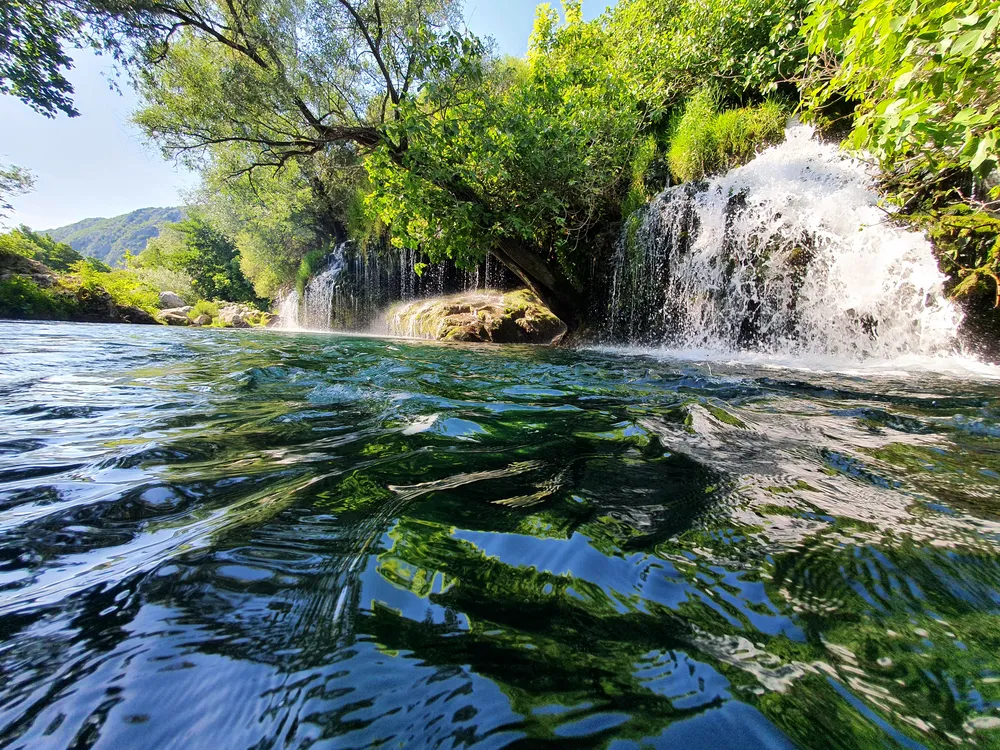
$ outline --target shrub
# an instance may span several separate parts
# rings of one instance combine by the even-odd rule
[[[296,289],[300,295],[303,293],[305,285],[322,263],[327,254],[324,250],[314,250],[307,253],[302,259],[299,266],[296,278]]]
[[[67,244],[55,242],[47,235],[40,235],[23,225],[4,234],[0,235],[0,249],[35,260],[56,271],[68,271],[73,263],[81,261],[83,257]]]
[[[173,292],[182,298],[186,304],[194,304],[199,297],[193,286],[192,278],[184,272],[160,266],[130,268],[136,278],[141,282],[147,284],[159,291],[169,291]]]
[[[193,320],[202,315],[207,315],[214,319],[218,317],[219,313],[219,307],[218,303],[206,300],[199,300],[193,307],[188,316]]]
[[[99,271],[85,261],[80,261],[72,267],[73,273],[78,277],[80,288],[96,291],[103,289],[109,294],[116,305],[139,308],[154,315],[159,309],[159,290],[137,277],[135,273],[127,270]]]
[[[761,105],[719,112],[716,100],[709,90],[703,89],[689,99],[673,130],[668,157],[671,174],[681,182],[691,181],[726,170],[750,160],[760,148],[778,142],[782,139],[787,116],[782,106],[774,101],[767,101]]]
[[[30,278],[14,275],[0,281],[0,318],[33,319],[57,319],[64,318],[72,312],[73,303],[72,299],[42,287]]]

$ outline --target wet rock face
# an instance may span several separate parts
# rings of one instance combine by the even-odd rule
[[[540,344],[555,344],[566,334],[567,326],[543,305],[534,294],[525,289],[512,292],[477,292],[422,299],[393,306],[386,315],[386,325],[390,334],[410,337],[473,342]]]

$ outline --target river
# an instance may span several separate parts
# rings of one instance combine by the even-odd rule
[[[0,322],[0,747],[134,748],[365,747],[946,747],[1000,742],[1000,388],[994,369],[959,360],[920,360],[861,366],[632,351],[470,346],[325,334]]]

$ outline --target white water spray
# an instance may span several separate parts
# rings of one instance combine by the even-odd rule
[[[760,153],[753,161],[703,185],[670,187],[649,204],[636,232],[622,236],[615,262],[606,332],[614,341],[723,352],[752,351],[772,354],[817,355],[857,361],[870,358],[889,359],[905,355],[943,355],[957,351],[960,315],[943,293],[943,279],[928,241],[920,234],[900,229],[879,205],[872,176],[864,164],[844,156],[836,146],[818,142],[809,127],[796,123],[787,128],[785,142]]]

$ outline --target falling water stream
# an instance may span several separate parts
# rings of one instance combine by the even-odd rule
[[[470,271],[459,269],[452,263],[428,264],[419,275],[413,270],[422,257],[411,250],[359,252],[348,243],[343,243],[327,256],[320,271],[307,281],[301,294],[294,287],[282,294],[278,301],[279,328],[294,331],[367,330],[392,303],[450,293],[506,289],[520,284],[492,255]]]
[[[865,170],[793,126],[786,143],[700,188],[672,188],[657,198],[625,237],[616,256],[603,348],[495,347],[309,332],[0,322],[0,748],[570,747],[575,748],[939,748],[1000,746],[1000,370],[961,355],[953,310],[924,239],[896,228],[877,203]],[[340,255],[281,309],[289,326],[325,328],[374,308],[374,298],[426,292],[395,266]]]
[[[836,145],[818,142],[809,126],[793,124],[782,144],[768,149],[746,165],[702,184],[677,186],[663,192],[635,218],[620,240],[614,262],[605,335],[610,342],[717,352],[751,352],[794,355],[818,355],[847,362],[872,358],[887,359],[908,355],[949,355],[959,350],[957,331],[960,315],[944,295],[943,278],[929,243],[921,234],[899,228],[881,205],[866,165],[845,156]]]

